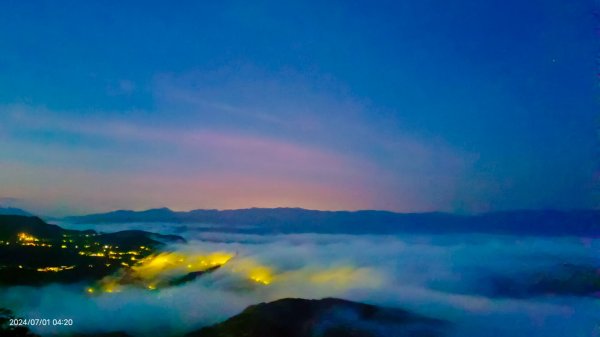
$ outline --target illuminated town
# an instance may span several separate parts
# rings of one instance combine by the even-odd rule
[[[91,294],[119,292],[125,285],[151,290],[155,290],[188,282],[204,274],[217,270],[235,257],[235,253],[222,251],[198,253],[188,253],[161,251],[162,243],[149,239],[147,232],[130,232],[103,234],[90,231],[70,231],[61,229],[60,233],[45,236],[22,230],[16,231],[12,235],[0,237],[0,250],[18,252],[18,260],[9,260],[0,262],[0,274],[7,276],[1,280],[6,283],[21,283],[25,280],[33,284],[85,282],[84,292]],[[251,283],[264,286],[269,285],[274,280],[273,269],[252,261],[244,260],[237,264],[233,271]]]

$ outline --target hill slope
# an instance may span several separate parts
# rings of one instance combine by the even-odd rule
[[[227,337],[234,336],[257,337],[310,337],[314,336],[331,337],[372,337],[395,336],[441,336],[449,326],[447,322],[414,314],[404,310],[378,307],[371,305],[333,298],[314,300],[287,298],[268,303],[263,303],[249,307],[239,314],[221,323],[190,333],[187,337]]]

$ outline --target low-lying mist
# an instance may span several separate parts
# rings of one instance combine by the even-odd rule
[[[548,238],[478,235],[398,235],[394,236],[301,234],[287,235],[256,235],[210,232],[188,231],[163,224],[143,225],[144,230],[183,235],[188,240],[186,244],[169,246],[165,250],[183,257],[216,253],[232,256],[219,269],[179,286],[161,287],[151,290],[140,287],[126,286],[114,292],[85,292],[87,284],[5,288],[0,290],[0,306],[12,309],[18,316],[30,318],[73,318],[73,327],[36,327],[33,331],[42,334],[124,331],[134,335],[155,335],[157,330],[167,335],[177,335],[227,319],[252,304],[288,297],[313,298],[336,297],[390,307],[399,307],[432,317],[449,321],[453,327],[448,333],[455,336],[597,336],[600,332],[600,302],[597,294],[587,294],[580,281],[561,282],[565,270],[590,270],[597,273],[600,267],[600,239]],[[111,225],[93,228],[104,231],[124,229]]]

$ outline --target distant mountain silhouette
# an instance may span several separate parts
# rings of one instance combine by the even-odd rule
[[[224,337],[235,336],[258,337],[309,337],[313,336],[332,337],[373,337],[396,336],[419,336],[426,337],[443,336],[450,326],[447,322],[422,316],[400,309],[384,308],[376,306],[334,298],[327,298],[319,300],[310,300],[294,298],[288,298],[250,306],[241,313],[221,323],[188,334],[187,337]]]
[[[63,219],[75,223],[103,223],[162,222],[182,224],[206,224],[220,226],[219,230],[231,230],[255,233],[271,232],[284,233],[312,232],[323,233],[354,233],[358,234],[375,233],[380,234],[403,233],[443,234],[448,233],[482,233],[561,236],[565,235],[582,236],[600,236],[600,210],[573,210],[569,211],[549,210],[525,210],[494,212],[475,215],[460,215],[445,213],[397,213],[386,211],[367,210],[357,211],[321,211],[296,208],[256,208],[232,210],[194,210],[186,212],[178,212],[165,208],[142,211],[133,211],[121,210],[108,213],[70,217]]]
[[[0,215],[13,215],[28,216],[32,216],[34,215],[24,210],[18,208],[8,207],[1,207],[0,205]]]

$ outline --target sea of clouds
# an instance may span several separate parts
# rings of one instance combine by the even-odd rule
[[[191,230],[166,224],[133,224],[126,227],[182,235],[189,241],[185,244],[171,245],[166,250],[188,253],[232,252],[236,256],[219,269],[184,285],[151,291],[135,287],[125,288],[119,292],[90,295],[85,292],[85,284],[36,287],[13,287],[0,289],[0,306],[12,309],[18,316],[30,318],[72,318],[74,323],[71,327],[36,327],[34,331],[43,334],[59,334],[124,331],[137,336],[166,335],[179,335],[201,327],[222,321],[240,312],[249,305],[288,297],[311,298],[336,297],[390,307],[396,307],[452,322],[449,336],[557,336],[600,336],[600,298],[591,296],[538,296],[514,298],[493,296],[485,292],[485,284],[493,274],[517,279],[538,270],[551,270],[564,263],[600,267],[600,239],[520,237],[489,235],[406,235],[284,234],[254,235]],[[249,281],[247,270],[258,267],[267,269],[272,277],[268,285]],[[95,226],[67,225],[76,229],[91,228],[102,231],[113,231],[125,228],[117,225],[99,225]]]

